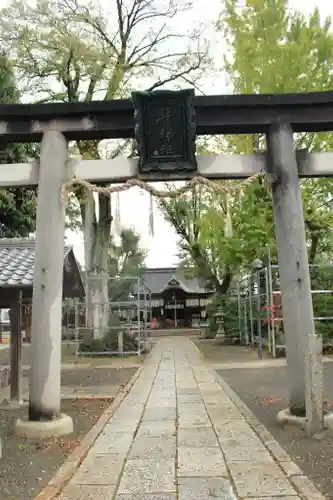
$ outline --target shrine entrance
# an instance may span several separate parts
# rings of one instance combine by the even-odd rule
[[[178,288],[170,288],[164,292],[163,297],[163,313],[162,317],[169,323],[172,328],[185,328],[185,315],[186,299],[184,291]]]
[[[164,91],[133,93],[132,99],[72,104],[0,105],[1,126],[0,133],[2,143],[42,141],[39,161],[25,164],[1,165],[0,187],[38,186],[38,195],[32,316],[32,359],[30,375],[29,419],[17,423],[16,432],[27,437],[65,434],[73,430],[71,419],[60,414],[61,322],[63,258],[67,193],[77,184],[88,190],[108,193],[138,185],[152,194],[163,195],[146,182],[187,181],[185,186],[177,189],[172,195],[181,194],[199,184],[216,191],[217,187],[211,181],[220,179],[247,179],[245,185],[263,176],[271,185],[279,263],[289,379],[291,384],[290,413],[307,416],[306,425],[313,430],[323,430],[323,397],[318,395],[320,369],[313,370],[321,345],[315,334],[305,233],[299,177],[333,176],[333,153],[312,154],[295,151],[293,133],[327,131],[333,131],[333,92],[290,95],[264,95],[194,96],[194,90]],[[249,134],[266,134],[268,150],[249,156],[244,155],[196,156],[196,135]],[[68,158],[68,141],[136,138],[138,157],[103,160],[80,160]],[[178,297],[172,295],[165,302],[173,315],[178,312]],[[104,184],[117,184],[128,181],[127,186],[106,188]]]

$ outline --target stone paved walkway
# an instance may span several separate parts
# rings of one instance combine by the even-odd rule
[[[323,497],[315,490],[309,496],[296,494],[297,482],[292,482],[293,473],[299,482],[306,481],[310,492],[311,484],[287,457],[284,466],[274,460],[269,450],[259,438],[206,365],[202,361],[196,348],[187,338],[162,339],[155,347],[129,394],[122,402],[97,439],[77,472],[60,495],[59,500],[206,500],[212,498],[220,500],[309,500],[319,500]]]

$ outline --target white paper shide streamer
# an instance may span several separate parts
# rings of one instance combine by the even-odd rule
[[[227,192],[225,196],[226,210],[226,214],[225,227],[224,234],[225,232],[225,237],[232,237],[233,233],[232,221],[232,217],[230,204],[228,195]]]
[[[114,226],[115,234],[119,236],[121,232],[121,219],[120,200],[120,194],[118,191],[116,194],[115,207]]]
[[[154,194],[150,193],[149,204],[149,225],[148,229],[149,233],[149,236],[154,236],[154,200],[153,195]]]

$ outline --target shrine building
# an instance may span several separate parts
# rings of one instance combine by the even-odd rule
[[[205,310],[206,306],[211,300],[213,294],[213,290],[209,290],[202,285],[197,278],[187,278],[176,268],[147,268],[141,280],[150,293],[151,299],[150,307],[151,306],[152,317],[157,319],[160,328],[196,328],[200,326],[200,322],[205,320]]]

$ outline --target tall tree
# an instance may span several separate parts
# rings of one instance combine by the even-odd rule
[[[26,237],[35,230],[36,204],[36,190],[29,188],[11,188],[9,189],[0,189],[0,225],[1,237]],[[16,85],[13,70],[5,54],[3,52],[0,56],[0,104],[16,104],[20,102],[20,93]],[[24,144],[0,145],[0,164],[5,164],[25,162],[29,160],[33,154],[32,147]]]
[[[249,0],[240,8],[235,0],[224,0],[218,28],[226,39],[229,50],[224,59],[226,71],[236,93],[277,93],[323,91],[333,89],[333,76],[331,70],[331,63],[333,55],[333,41],[330,18],[322,19],[318,8],[307,18],[301,12],[291,9],[288,0]],[[329,179],[309,179],[302,182],[302,192],[304,207],[304,213],[308,239],[310,264],[314,262],[320,251],[333,249],[332,244],[331,230],[333,218],[330,201],[333,184]],[[327,151],[333,148],[333,133],[296,134],[296,148],[306,148],[311,151]],[[263,138],[259,136],[236,137],[230,138],[231,148],[237,152],[252,152],[264,145]]]
[[[100,339],[108,329],[109,324],[112,313],[119,302],[128,300],[129,295],[136,292],[139,280],[144,270],[144,266],[147,253],[140,245],[140,236],[132,229],[123,228],[120,232],[119,237],[119,241],[114,237],[111,238],[108,256],[108,279],[106,283],[107,289],[107,300],[103,303],[95,299],[94,293],[98,286],[94,282],[101,279],[97,276],[88,276],[87,287],[88,294],[93,294],[89,303],[87,312],[89,323],[93,325],[93,336]],[[104,323],[100,322],[96,317],[102,315]]]
[[[224,61],[226,75],[235,93],[268,93],[318,91],[332,88],[331,62],[333,54],[333,38],[330,31],[330,19],[321,20],[317,8],[307,20],[300,12],[293,11],[285,0],[248,0],[240,6],[238,0],[223,0],[222,11],[217,27],[227,44]],[[193,192],[189,195],[162,203],[168,220],[173,224],[180,238],[180,246],[202,274],[213,281],[217,290],[223,293],[227,291],[233,276],[241,267],[248,266],[255,257],[265,257],[268,243],[274,252],[275,245],[270,192],[261,180],[243,189],[239,189],[237,194],[233,190],[238,183],[232,182],[221,183],[221,187],[229,189],[229,193],[213,194]],[[310,262],[314,262],[320,251],[332,252],[332,216],[331,205],[332,181],[326,180],[307,180],[302,183],[305,219],[307,230]],[[211,154],[235,153],[240,154],[249,154],[265,148],[264,137],[252,136],[230,136],[211,141]],[[306,147],[313,151],[331,150],[332,146],[332,134],[297,135],[297,147]]]
[[[133,294],[137,290],[138,279],[140,279],[145,269],[145,260],[147,256],[147,251],[140,246],[140,236],[131,228],[125,228],[120,231],[120,242],[111,241],[109,253],[109,272],[111,279],[109,285],[109,301],[126,300],[129,294]]]
[[[272,211],[269,188],[262,180],[241,190],[238,182],[231,181],[220,183],[220,192],[212,192],[202,187],[196,188],[186,195],[161,202],[166,218],[174,227],[180,239],[179,244],[182,266],[196,270],[197,277],[209,286],[213,286],[219,294],[225,295],[228,291],[234,277],[244,266],[250,266],[252,261],[261,253],[262,257],[267,251],[267,244],[273,242],[273,230]]]
[[[8,49],[20,78],[26,83],[26,95],[32,94],[42,102],[89,102],[94,99],[107,100],[127,95],[133,85],[153,89],[168,84],[172,85],[195,80],[207,58],[206,48],[201,46],[197,31],[176,34],[172,29],[172,21],[190,7],[187,1],[182,2],[151,0],[116,0],[103,5],[99,1],[79,0],[38,0],[34,3],[12,0],[7,8],[1,9],[0,26],[0,38],[2,45]],[[109,198],[102,195],[90,200],[90,204],[99,206],[87,211],[86,196],[77,188],[76,193],[79,202],[85,235],[86,265],[88,273],[108,275],[108,251],[112,218]],[[79,141],[76,145],[81,156],[86,159],[100,159],[105,151],[98,141]],[[106,282],[99,279],[101,300],[105,300],[107,291]],[[107,154],[113,156],[121,149],[118,144],[113,150],[106,148]]]

